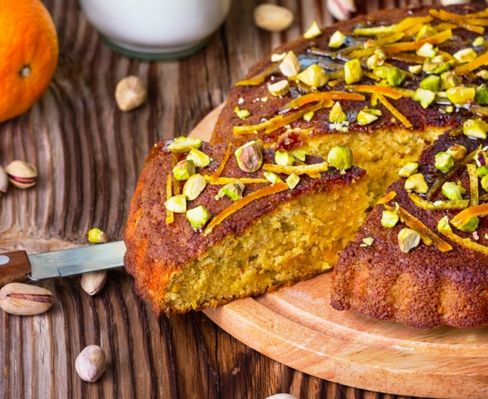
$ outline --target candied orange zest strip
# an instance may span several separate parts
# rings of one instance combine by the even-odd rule
[[[167,174],[166,189],[166,200],[167,200],[172,197],[172,185],[173,185],[172,181],[171,172]],[[174,222],[174,213],[166,208],[166,224],[170,224]]]
[[[368,71],[364,71],[366,72],[363,72],[365,76],[377,82],[381,81],[381,78],[372,73]]]
[[[262,188],[255,191],[235,202],[221,212],[213,219],[211,221],[204,230],[203,235],[206,236],[212,232],[212,230],[230,216],[250,203],[260,198],[275,194],[283,191],[288,190],[288,184],[281,182],[279,183],[273,184]]]
[[[213,177],[211,178],[217,178],[220,176],[224,169],[232,153],[232,143],[229,143],[226,150],[224,154],[224,156],[219,166],[211,176]]]
[[[449,228],[437,229],[440,233],[453,242],[465,248],[473,250],[481,253],[488,256],[488,247],[477,243],[468,238],[464,238],[455,234],[449,226]]]
[[[345,88],[358,92],[372,94],[379,94],[397,100],[403,97],[404,93],[394,88],[385,86],[367,85],[350,85]]]
[[[403,32],[411,28],[431,22],[433,20],[432,16],[428,15],[427,16],[409,17],[406,18],[399,22],[396,26],[395,32],[396,31],[398,31]]]
[[[252,184],[265,183],[269,183],[268,179],[262,178],[248,178],[226,177],[216,177],[212,176],[204,175],[205,180],[212,185],[224,185],[232,183]]]
[[[424,199],[413,193],[409,193],[409,197],[416,206],[422,209],[429,210],[437,210],[458,209],[462,209],[467,208],[469,204],[469,200],[451,200],[430,202],[430,201]]]
[[[480,34],[484,34],[484,27],[474,25],[471,20],[462,15],[457,14],[448,12],[444,10],[438,10],[432,9],[428,11],[431,15],[443,21],[456,23],[458,26],[470,31]]]
[[[397,109],[381,94],[377,94],[377,96],[379,100],[388,110],[391,114],[403,124],[406,128],[410,128],[413,126],[406,116],[404,115]]]
[[[298,97],[285,105],[283,109],[289,109],[294,108],[301,107],[312,102],[323,101],[335,101],[340,100],[361,101],[365,101],[365,97],[359,94],[342,91],[327,91],[325,92],[318,92],[306,94],[302,96]]]
[[[416,41],[406,42],[400,42],[384,46],[383,49],[387,55],[407,51],[411,51],[419,49],[424,43],[438,44],[442,43],[452,38],[452,30],[448,29],[434,35]]]
[[[408,17],[402,20],[398,23],[393,25],[356,28],[353,32],[354,35],[361,36],[370,36],[386,34],[396,33],[405,31],[417,25],[424,24],[430,22],[433,18],[429,16],[412,17]]]
[[[329,103],[325,104],[322,102],[308,106],[291,113],[284,115],[278,115],[264,122],[259,123],[254,125],[248,125],[234,126],[233,131],[234,135],[251,134],[256,134],[260,131],[264,130],[264,133],[270,133],[275,130],[286,125],[291,123],[303,117],[306,113],[316,111],[327,106],[332,106],[332,101]]]
[[[479,203],[479,199],[478,178],[476,168],[476,166],[472,164],[466,164],[469,178],[470,186],[470,196],[469,203],[470,201],[470,206],[477,206]]]
[[[263,164],[263,170],[272,172],[277,173],[281,173],[289,175],[293,174],[300,175],[306,174],[311,177],[318,173],[327,171],[329,167],[327,162],[321,162],[323,163],[311,164],[307,165],[289,166],[284,166],[273,164]]]
[[[414,230],[420,235],[422,240],[425,244],[429,246],[433,244],[442,252],[447,252],[452,250],[452,246],[436,234],[428,227],[415,217],[408,212],[404,208],[398,207],[398,211],[399,215],[403,220],[407,226]]]
[[[389,56],[391,59],[408,63],[423,64],[425,61],[425,57],[419,56],[415,54],[403,53],[394,53]]]
[[[377,204],[380,205],[386,204],[393,200],[396,196],[398,194],[394,191],[390,191],[377,201]]]
[[[462,211],[455,215],[451,221],[451,224],[458,226],[463,226],[473,217],[485,216],[488,215],[488,203],[470,207]]]
[[[236,82],[235,86],[256,86],[262,84],[269,76],[278,71],[277,66],[276,64],[272,64],[266,68],[261,72],[247,79],[239,80],[241,81]]]
[[[486,52],[476,58],[468,63],[462,65],[455,68],[455,70],[456,74],[460,75],[464,75],[470,72],[475,70],[480,67],[485,65],[488,64],[488,51],[486,51]]]

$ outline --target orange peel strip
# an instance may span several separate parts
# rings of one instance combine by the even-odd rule
[[[468,63],[462,65],[455,68],[455,70],[456,74],[460,75],[464,75],[475,70],[480,67],[485,65],[488,64],[488,51],[486,51],[486,52],[476,58]]]
[[[432,9],[428,11],[434,17],[447,22],[455,22],[458,26],[470,31],[480,34],[484,34],[484,29],[483,27],[472,24],[469,19],[464,16],[453,13],[448,12],[444,10],[438,10]]]
[[[408,212],[404,208],[398,207],[398,211],[399,215],[408,227],[414,230],[420,235],[423,242],[427,245],[433,244],[442,252],[447,252],[452,250],[452,246],[436,234],[428,227],[415,217]]]
[[[262,84],[269,76],[278,71],[277,66],[276,64],[272,64],[266,68],[261,72],[247,79],[239,80],[241,81],[236,82],[235,86],[256,86]]]
[[[359,94],[342,91],[328,91],[324,92],[318,92],[306,94],[302,96],[298,97],[285,105],[284,109],[289,109],[294,108],[301,107],[312,102],[325,101],[349,100],[352,101],[365,101],[365,97]]]
[[[429,210],[437,210],[458,209],[462,209],[467,208],[469,204],[469,200],[453,200],[439,201],[431,202],[420,197],[413,193],[409,193],[409,197],[414,204],[418,207],[422,209]]]
[[[469,178],[470,186],[470,206],[477,206],[479,203],[479,199],[478,178],[475,164],[466,164]]]
[[[212,232],[212,230],[230,216],[250,203],[260,198],[275,194],[283,191],[288,190],[288,184],[281,182],[275,184],[264,187],[253,192],[239,200],[235,202],[221,212],[213,219],[211,221],[204,230],[203,235],[206,236]]]
[[[379,94],[397,100],[403,97],[404,93],[394,88],[385,86],[367,85],[348,85],[347,88],[357,92],[372,94]]]
[[[329,167],[327,162],[320,163],[307,165],[287,166],[278,165],[274,164],[263,164],[263,170],[272,172],[277,173],[281,173],[289,175],[293,174],[300,175],[306,174],[311,176],[318,173],[327,171]]]
[[[455,215],[451,221],[451,224],[458,226],[463,226],[473,217],[485,216],[488,215],[488,203],[470,207],[462,211]]]
[[[380,205],[386,204],[393,200],[396,196],[397,195],[395,191],[390,191],[377,201],[377,204]]]
[[[166,189],[166,200],[167,200],[172,197],[172,185],[173,185],[172,181],[171,172],[167,174]],[[174,213],[166,208],[166,224],[170,224],[174,222]]]
[[[381,94],[377,94],[377,96],[379,100],[388,110],[391,114],[403,124],[406,128],[410,128],[413,126],[406,116],[404,115],[397,109]]]
[[[205,180],[212,185],[224,185],[233,183],[250,184],[268,183],[269,181],[264,178],[248,178],[226,177],[216,177],[204,175]]]
[[[212,175],[212,178],[217,178],[220,176],[224,169],[227,163],[230,158],[232,151],[232,143],[229,143],[226,150],[224,154],[224,156],[219,166]]]
[[[419,49],[424,43],[438,44],[442,43],[452,38],[452,29],[447,29],[429,37],[420,40],[409,42],[400,42],[384,46],[383,49],[387,55],[407,51],[411,51]]]
[[[485,255],[488,255],[488,247],[477,243],[468,238],[464,238],[455,234],[452,230],[450,226],[446,226],[446,228],[439,229],[438,226],[438,231],[447,238],[453,242],[467,249],[471,249],[471,250],[479,252]]]

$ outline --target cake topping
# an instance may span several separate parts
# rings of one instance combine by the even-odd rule
[[[342,46],[345,42],[347,37],[342,32],[338,31],[337,31],[332,34],[329,41],[329,47],[332,48],[336,49]]]
[[[186,218],[190,223],[193,229],[197,230],[202,229],[211,217],[210,213],[204,206],[200,205],[196,207],[191,209],[186,212]]]
[[[400,177],[409,177],[417,172],[419,166],[417,162],[409,162],[406,164],[401,168],[400,169],[398,173]]]
[[[313,23],[311,25],[303,35],[305,39],[312,39],[317,37],[321,35],[323,33],[322,32],[316,21],[313,21]]]
[[[197,138],[191,137],[182,136],[180,137],[176,137],[168,147],[168,150],[175,153],[183,153],[188,152],[195,147],[196,149],[200,148],[202,144],[202,140]]]
[[[455,161],[451,154],[447,152],[442,152],[442,151],[435,154],[435,165],[434,163],[435,168],[442,172],[442,173],[446,173],[449,172],[454,165]]]
[[[174,213],[185,213],[186,211],[186,196],[184,195],[176,195],[174,196],[169,198],[165,201],[165,205],[166,209]]]
[[[463,195],[465,191],[463,187],[460,184],[452,182],[445,182],[442,186],[441,193],[447,198],[454,201],[457,200],[461,200]]]
[[[300,63],[297,57],[293,51],[289,51],[286,55],[285,57],[279,65],[279,68],[282,74],[287,77],[291,77],[296,75],[299,73],[300,69],[301,68]]]
[[[382,211],[381,224],[384,227],[388,228],[392,228],[398,223],[399,219],[398,215],[395,211],[387,210]]]
[[[182,181],[187,180],[194,174],[195,174],[195,165],[193,161],[191,160],[182,160],[175,165],[172,171],[174,176],[176,180],[178,180]]]
[[[191,176],[184,184],[182,192],[185,197],[189,200],[195,200],[201,193],[205,188],[207,183],[205,179],[202,175],[197,173]]]
[[[290,89],[289,83],[288,80],[281,80],[274,83],[268,85],[268,91],[274,96],[282,96],[288,93]]]
[[[337,145],[332,147],[329,152],[327,156],[327,161],[329,165],[334,167],[340,170],[346,170],[352,167],[352,151],[348,147],[341,145]]]
[[[418,193],[423,193],[421,194],[427,193],[428,189],[428,186],[423,175],[419,173],[415,173],[407,178],[404,186],[406,191],[414,191]]]
[[[245,172],[250,173],[255,172],[261,168],[263,161],[262,151],[263,149],[263,143],[259,140],[254,140],[256,141],[251,141],[245,144],[240,147],[235,151],[235,155],[239,168]]]
[[[297,186],[300,181],[300,177],[297,174],[293,173],[286,178],[286,184],[288,185],[289,189],[293,189]]]
[[[200,167],[201,168],[205,167],[209,165],[211,161],[211,158],[206,154],[202,151],[199,150],[195,148],[192,148],[185,159],[192,161],[196,167]]]
[[[420,235],[415,231],[411,229],[407,228],[402,228],[398,234],[398,242],[400,249],[403,253],[407,253],[418,246],[420,242]]]
[[[215,198],[215,199],[219,199],[224,197],[225,195],[233,201],[237,201],[241,199],[242,199],[242,194],[244,190],[245,186],[240,182],[234,182],[236,183],[231,183],[227,184],[221,188]]]

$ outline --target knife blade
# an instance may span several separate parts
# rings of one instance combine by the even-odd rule
[[[108,243],[36,254],[27,254],[23,251],[17,251],[0,255],[0,286],[9,282],[28,278],[36,280],[80,274],[88,272],[109,269],[123,266],[123,259],[126,249],[126,247],[123,241],[117,241]]]

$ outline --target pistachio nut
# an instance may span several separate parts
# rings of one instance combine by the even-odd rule
[[[297,399],[293,395],[285,393],[277,393],[279,394],[274,394],[264,399]]]
[[[466,63],[471,61],[477,57],[477,55],[476,51],[472,48],[466,48],[460,50],[453,54],[453,57],[460,63]]]
[[[234,107],[234,111],[236,115],[239,119],[244,120],[251,116],[251,112],[247,109],[242,109],[238,106],[237,105]]]
[[[290,88],[288,80],[281,80],[274,83],[268,85],[268,91],[274,96],[282,96],[288,93],[288,92]]]
[[[360,62],[358,59],[354,59],[347,61],[344,65],[344,75],[346,83],[347,84],[352,84],[358,82],[362,79],[363,74]]]
[[[237,201],[241,199],[242,199],[242,194],[245,188],[244,184],[243,184],[239,182],[235,183],[230,183],[226,185],[223,186],[215,197],[216,200],[220,199],[226,196],[232,200],[233,201]]]
[[[428,186],[423,175],[420,173],[415,173],[407,178],[405,182],[404,187],[406,191],[413,191],[422,194],[426,193],[428,190]]]
[[[249,173],[255,172],[261,168],[263,161],[263,156],[262,152],[263,148],[263,144],[261,140],[255,140],[247,143],[238,148],[235,152],[235,156],[239,167],[242,171]]]
[[[480,182],[482,189],[486,192],[488,192],[488,175],[486,175],[482,177]]]
[[[129,111],[139,107],[146,101],[147,95],[147,88],[142,79],[136,76],[129,76],[120,80],[116,86],[115,95],[116,102],[119,108],[123,111]]]
[[[381,223],[383,227],[388,228],[392,228],[396,225],[399,220],[399,218],[398,214],[394,211],[387,210],[383,210],[381,219]]]
[[[416,52],[416,54],[422,57],[428,58],[432,58],[436,56],[437,52],[437,50],[432,44],[427,42],[422,45]]]
[[[475,231],[478,227],[479,223],[479,218],[475,216],[473,217],[472,217],[463,225],[455,223],[452,223],[456,228],[464,232],[468,232],[471,233]]]
[[[0,195],[4,194],[7,192],[8,188],[8,182],[9,182],[7,174],[4,168],[0,166]]]
[[[181,153],[188,152],[195,148],[196,149],[200,148],[202,144],[202,140],[198,138],[192,137],[181,136],[175,138],[168,147],[168,150],[175,153]]]
[[[340,102],[335,102],[330,111],[329,116],[329,122],[334,123],[341,123],[345,121],[346,121],[347,117],[345,113],[343,111]]]
[[[186,218],[190,223],[194,230],[198,230],[204,227],[205,225],[211,217],[211,213],[207,209],[201,205],[197,206],[197,207],[190,209],[186,212]]]
[[[293,150],[291,153],[292,156],[296,159],[302,162],[304,162],[306,161],[307,153],[303,150]]]
[[[450,171],[454,165],[455,161],[454,159],[449,153],[441,151],[435,154],[435,168],[442,172],[442,173],[446,173]]]
[[[398,242],[400,249],[403,253],[407,253],[411,250],[418,246],[420,242],[420,235],[415,231],[411,229],[407,228],[403,228],[398,234]]]
[[[483,36],[477,36],[472,43],[473,46],[475,47],[479,47],[484,45],[485,44],[485,40]]]
[[[198,174],[194,174],[184,184],[182,193],[189,201],[194,200],[202,193],[205,188],[207,183],[205,179],[202,175]]]
[[[366,125],[371,123],[377,120],[380,115],[375,115],[377,114],[372,113],[370,109],[364,109],[360,111],[359,111],[357,115],[357,123],[360,125]]]
[[[75,367],[77,372],[81,379],[87,382],[95,382],[102,376],[105,371],[106,367],[106,356],[104,350],[100,346],[94,345],[89,345],[83,349],[77,357],[75,363]]]
[[[300,69],[300,65],[299,61],[297,57],[293,51],[289,51],[279,65],[279,68],[282,74],[287,77],[291,77],[296,75],[299,73]]]
[[[95,244],[105,243],[109,241],[109,236],[99,228],[93,228],[88,231],[87,238],[90,243]]]
[[[400,169],[398,173],[400,177],[409,177],[417,172],[419,164],[416,162],[409,162],[406,164],[401,168]]]
[[[484,121],[480,119],[469,119],[463,122],[463,133],[467,136],[472,138],[481,139],[487,139],[488,124]]]
[[[342,21],[350,19],[352,13],[356,11],[356,8],[354,0],[339,0],[341,1],[333,0],[326,0],[326,5],[329,11],[333,17],[340,21]]]
[[[303,37],[306,39],[312,39],[317,37],[321,35],[323,33],[322,32],[316,21],[313,21],[313,22],[311,25],[304,34]]]
[[[53,301],[53,294],[48,289],[34,285],[19,283],[10,283],[0,288],[0,307],[6,312],[12,314],[24,316],[36,315],[46,312],[52,307]]]
[[[188,159],[180,161],[176,164],[172,170],[175,179],[182,181],[187,180],[194,174],[195,174],[195,165],[193,161]]]
[[[342,46],[345,42],[347,38],[345,34],[338,30],[338,31],[333,32],[335,33],[331,35],[329,42],[329,47],[332,48],[338,48]]]
[[[275,184],[281,182],[282,182],[282,180],[279,175],[273,172],[265,171],[264,173],[264,177],[270,182],[273,184]]]
[[[329,152],[327,156],[327,162],[332,166],[340,170],[346,170],[352,167],[352,163],[353,159],[352,151],[347,147],[342,145],[337,145],[332,147]]]
[[[327,83],[329,79],[329,77],[326,73],[323,67],[317,64],[313,64],[307,67],[307,68],[297,75],[297,79],[308,86],[314,89],[321,87]]]
[[[446,152],[450,154],[455,160],[460,160],[464,158],[467,154],[467,150],[465,146],[457,144],[454,144],[448,148]]]
[[[201,168],[205,167],[209,165],[211,161],[211,159],[207,154],[200,150],[193,148],[192,148],[185,159],[193,161],[194,165],[197,167]]]
[[[290,153],[286,151],[280,150],[276,150],[274,156],[274,160],[277,165],[284,166],[289,166],[293,165],[295,161],[295,157]]]
[[[473,87],[469,87],[462,85],[460,85],[455,87],[449,88],[446,92],[448,98],[453,104],[458,105],[463,105],[470,102],[474,100],[476,92],[476,89]]]
[[[288,28],[292,23],[294,18],[292,12],[286,8],[273,4],[261,4],[254,9],[254,20],[256,25],[260,28],[268,31],[275,32],[279,32],[284,30]]]
[[[186,197],[185,195],[176,195],[172,197],[165,201],[165,208],[170,211],[176,213],[185,213],[187,208]]]
[[[108,274],[107,275],[107,271],[96,271],[92,272],[84,273],[81,278],[81,287],[88,295],[92,296],[98,293],[102,290],[106,283]]]
[[[24,161],[18,160],[13,160],[5,169],[5,170],[10,181],[15,187],[22,189],[26,189],[31,187],[36,184],[38,175],[36,167],[33,165]]]
[[[442,186],[441,191],[444,196],[450,200],[461,200],[464,189],[458,184],[454,182],[445,182]]]
[[[294,173],[288,176],[285,181],[289,188],[289,189],[293,189],[297,186],[300,181],[300,177]]]
[[[425,109],[429,107],[430,104],[434,101],[436,96],[434,92],[430,90],[427,90],[422,88],[418,88],[415,93],[413,99],[418,102],[419,102],[421,106]]]

